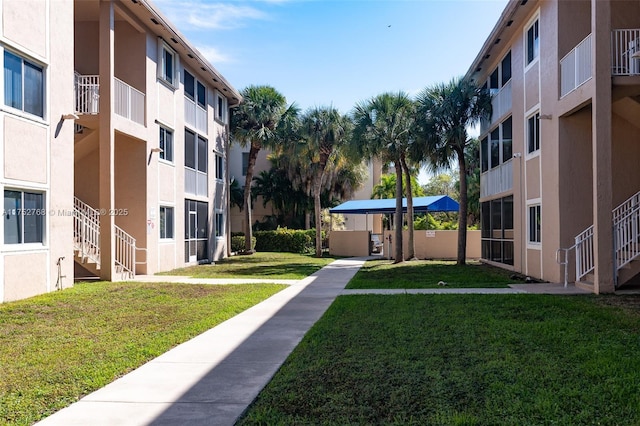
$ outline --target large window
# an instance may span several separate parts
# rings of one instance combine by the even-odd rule
[[[169,162],[173,162],[173,132],[163,127],[160,127],[159,142],[159,146],[162,151],[160,153],[160,158]]]
[[[539,23],[537,19],[529,28],[527,31],[527,46],[526,50],[527,56],[527,64],[529,64],[535,60],[539,55]]]
[[[541,243],[541,205],[530,205],[529,208],[529,237],[528,239],[530,243]]]
[[[170,207],[160,206],[160,239],[174,239],[174,208]]]
[[[508,117],[486,137],[481,140],[481,171],[485,172],[500,165],[508,161],[512,158],[512,118]]]
[[[185,177],[185,191],[191,194],[207,196],[207,160],[208,156],[207,147],[207,140],[201,136],[185,129],[185,166],[186,170]]]
[[[528,153],[532,153],[540,149],[540,114],[536,113],[527,119],[527,139]]]
[[[496,262],[513,265],[513,240],[514,236],[513,227],[513,196],[510,196],[481,203],[481,237],[482,258]]]
[[[190,99],[198,104],[202,109],[206,108],[206,90],[204,85],[195,79],[195,77],[185,70],[184,73],[184,85],[185,95]]]
[[[4,190],[4,244],[44,243],[44,221],[45,215],[44,194],[38,193],[15,190]]]
[[[216,114],[216,119],[224,123],[226,123],[226,119],[227,101],[225,97],[218,93],[216,96],[217,97]]]
[[[40,117],[44,117],[44,75],[43,68],[16,55],[10,52],[5,50],[4,55],[4,91],[5,105],[9,106]]]
[[[492,73],[489,78],[487,82],[488,87],[490,90],[491,94],[495,94],[511,80],[511,52],[508,52],[500,63]]]

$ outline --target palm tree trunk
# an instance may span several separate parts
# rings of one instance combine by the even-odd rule
[[[321,259],[322,255],[321,216],[321,199],[320,195],[321,191],[321,176],[319,176],[317,181],[314,185],[314,201],[315,223],[315,229],[316,239],[315,243],[316,249],[316,257]]]
[[[396,198],[395,221],[395,241],[392,242],[395,244],[395,258],[394,263],[399,263],[404,261],[403,254],[402,227],[403,229],[403,212],[402,201],[403,197],[402,184],[402,166],[400,161],[395,161],[396,179]]]
[[[245,253],[249,254],[253,254],[254,252],[252,245],[252,216],[251,193],[251,187],[255,163],[260,147],[259,145],[252,143],[249,154],[244,191],[244,199],[245,221],[244,225],[245,241]]]
[[[406,160],[403,155],[401,159],[402,168],[404,171],[407,183],[407,188],[406,192],[407,196],[407,212],[408,234],[408,248],[407,259],[411,260],[415,259],[414,227],[414,221],[413,202],[412,197],[411,176],[409,168],[406,163]]]
[[[460,265],[465,265],[466,255],[467,229],[467,213],[468,207],[466,167],[466,163],[463,151],[457,153],[459,168],[460,192],[459,196],[458,239],[457,264]]]

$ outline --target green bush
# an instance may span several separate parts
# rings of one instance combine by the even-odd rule
[[[243,233],[233,233],[231,239],[231,250],[234,252],[245,252],[245,237]],[[252,246],[255,250],[256,244],[256,239],[255,235],[252,239]]]
[[[315,244],[315,230],[290,230],[286,228],[279,228],[274,231],[255,231],[256,241],[256,250],[262,252],[281,252],[302,253],[313,252]]]

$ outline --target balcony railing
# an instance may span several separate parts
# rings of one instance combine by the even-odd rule
[[[486,132],[490,127],[511,110],[512,106],[512,92],[511,88],[512,84],[510,79],[505,85],[492,95],[492,113],[491,120],[481,120],[481,133]]]
[[[640,29],[620,29],[612,31],[612,75],[619,76],[640,75]],[[633,56],[638,55],[637,58]]]
[[[186,97],[184,98],[185,118],[185,122],[199,131],[206,134],[207,132],[207,111],[203,108],[195,103],[196,102]]]
[[[97,114],[99,111],[99,75],[81,75],[76,72],[74,78],[75,82],[74,86],[75,96],[75,112],[78,114]]]
[[[481,182],[480,195],[482,197],[486,197],[507,191],[512,189],[513,183],[513,161],[509,160],[502,164],[482,174]]]
[[[115,111],[115,113],[134,122],[144,125],[145,121],[145,94],[116,78],[114,78]]]
[[[208,177],[206,173],[192,169],[188,167],[185,167],[185,193],[200,196],[208,196]]]
[[[582,40],[579,44],[560,60],[561,78],[561,97],[563,97],[583,84],[592,77],[592,38],[590,33],[586,38]]]

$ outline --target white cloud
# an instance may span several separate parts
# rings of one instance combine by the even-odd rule
[[[211,46],[197,46],[198,51],[212,64],[215,66],[220,63],[224,63],[233,62],[233,58],[225,54],[215,47]]]
[[[268,14],[254,7],[243,4],[237,4],[199,0],[174,1],[168,0],[158,0],[156,2],[162,11],[167,14],[168,18],[179,27],[190,26],[194,29],[202,29],[206,30],[219,29],[223,30],[244,27],[247,21],[258,20],[264,20],[269,18]],[[266,0],[270,2],[281,2],[284,0]]]

